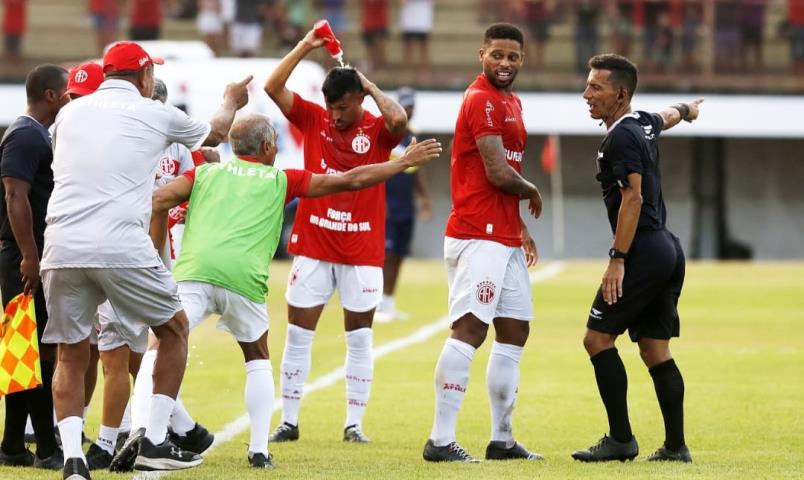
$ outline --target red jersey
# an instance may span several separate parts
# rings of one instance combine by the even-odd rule
[[[335,263],[353,265],[383,266],[385,250],[385,187],[383,183],[355,192],[345,192],[317,198],[301,198],[299,203],[289,245],[290,253]],[[385,127],[384,120],[366,111],[361,119],[346,131],[338,131],[324,108],[295,94],[292,109],[285,117],[302,132],[304,145],[304,169],[317,174],[333,174],[347,171],[358,166],[384,162],[389,159],[391,150],[398,144],[404,134],[393,135]]]
[[[494,87],[483,73],[466,90],[456,124],[451,159],[451,186],[452,208],[447,224],[446,235],[454,238],[491,240],[510,246],[522,246],[519,208],[520,197],[503,191],[493,186],[487,178],[483,160],[476,144],[477,139],[489,135],[501,136],[507,162],[520,173],[526,140],[526,132],[522,116],[522,108],[520,98],[513,93],[508,94]]]

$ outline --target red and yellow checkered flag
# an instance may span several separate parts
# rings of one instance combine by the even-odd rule
[[[3,314],[2,326],[0,326],[0,397],[12,393],[35,388],[42,384],[42,378],[39,354],[37,326],[33,299],[31,295],[20,294],[9,302]]]

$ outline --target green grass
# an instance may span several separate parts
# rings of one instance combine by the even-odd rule
[[[524,357],[515,426],[516,439],[546,456],[545,462],[486,462],[475,465],[426,464],[420,454],[430,430],[433,411],[433,368],[447,332],[384,357],[376,362],[374,386],[363,430],[375,440],[370,446],[345,444],[340,440],[345,412],[343,382],[308,395],[302,407],[300,442],[271,446],[278,468],[271,472],[256,472],[246,467],[247,431],[209,454],[200,468],[170,475],[170,479],[265,478],[532,478],[802,478],[804,472],[804,264],[756,263],[697,263],[688,265],[686,286],[681,301],[682,337],[673,342],[673,352],[685,377],[687,442],[696,461],[689,465],[649,464],[643,460],[663,439],[662,422],[650,377],[627,338],[620,339],[619,348],[629,373],[629,404],[633,428],[641,446],[641,455],[634,463],[587,465],[571,461],[570,451],[591,445],[607,428],[590,364],[581,345],[585,319],[604,264],[571,263],[559,277],[534,286],[536,319]],[[209,321],[191,334],[191,355],[183,389],[184,402],[199,421],[215,432],[244,412],[242,357],[235,343]],[[406,335],[444,315],[446,308],[446,278],[440,262],[412,262],[405,265],[397,303],[412,316],[409,321],[375,326],[375,346]],[[489,433],[489,415],[484,376],[489,345],[482,346],[474,360],[470,384],[458,426],[458,439],[471,453],[482,457]],[[342,365],[345,352],[341,311],[335,303],[324,312],[315,341],[311,380]],[[286,318],[283,296],[288,264],[281,263],[274,266],[269,304],[272,321],[270,345],[276,374],[283,346]],[[24,469],[0,468],[0,479],[60,478],[60,474]],[[97,433],[100,399],[97,392],[87,427],[89,436]],[[93,479],[121,479],[129,476],[95,473]]]

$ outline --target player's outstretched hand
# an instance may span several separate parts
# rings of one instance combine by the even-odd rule
[[[321,47],[325,44],[327,40],[331,40],[332,39],[318,37],[312,28],[305,36],[301,41],[301,43],[313,49]]]
[[[253,79],[253,75],[250,75],[241,81],[228,84],[225,89],[224,95],[224,99],[230,100],[234,101],[237,109],[244,107],[248,102],[248,85]]]
[[[542,200],[538,190],[534,196],[530,197],[529,202],[528,208],[533,217],[537,219],[540,217],[542,210]]]
[[[690,122],[690,123],[698,118],[700,110],[700,104],[704,102],[704,98],[700,98],[687,103],[689,108],[689,112],[685,121]]]
[[[439,157],[442,151],[442,147],[440,143],[434,139],[427,139],[419,143],[414,137],[400,160],[410,167],[422,165]]]

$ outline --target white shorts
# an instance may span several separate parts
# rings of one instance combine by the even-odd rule
[[[100,352],[110,351],[124,346],[128,347],[131,351],[142,354],[147,350],[149,329],[146,329],[138,332],[130,329],[128,325],[132,324],[131,320],[121,321],[120,316],[114,309],[108,300],[98,307],[97,318],[98,316],[99,329],[97,345]]]
[[[234,23],[230,30],[230,49],[235,52],[241,52],[258,53],[262,42],[262,26],[256,23],[252,24],[248,23]]]
[[[485,324],[491,324],[495,318],[509,318],[530,321],[533,315],[531,286],[524,254],[520,247],[510,247],[494,241],[482,240],[463,240],[445,237],[444,253],[449,285],[449,318],[453,322],[470,312]]]
[[[337,287],[342,307],[350,312],[366,312],[376,308],[382,297],[383,283],[382,268],[375,266],[362,266],[333,263],[302,256],[295,256],[288,281],[288,286],[285,297],[289,305],[299,308],[310,308],[326,304]]]
[[[222,287],[203,282],[189,281],[179,281],[178,286],[179,295],[189,322],[189,326],[191,330],[202,322],[213,313],[220,315],[216,328],[230,332],[238,342],[250,343],[259,339],[269,329],[269,319],[265,303],[257,303],[237,293]]]

